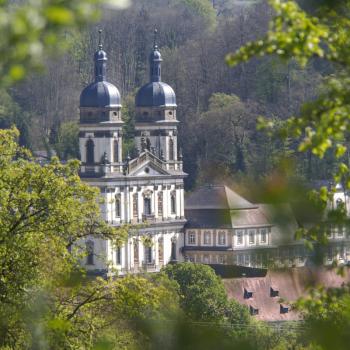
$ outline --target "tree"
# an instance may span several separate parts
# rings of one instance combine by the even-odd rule
[[[164,268],[164,272],[168,275],[170,279],[174,280],[179,284],[180,292],[183,297],[180,301],[181,306],[185,313],[193,320],[202,320],[220,322],[226,318],[226,311],[230,316],[230,320],[235,319],[236,322],[247,322],[247,310],[237,304],[234,310],[233,305],[228,303],[226,292],[223,284],[212,268],[207,265],[188,263],[182,263],[180,264],[169,265]],[[241,315],[239,318],[235,317]]]
[[[1,84],[7,85],[17,81],[23,79],[28,70],[42,68],[45,61],[45,56],[50,52],[52,53],[63,48],[65,43],[63,39],[68,30],[73,30],[78,28],[90,21],[98,18],[99,8],[104,2],[97,0],[58,1],[54,0],[28,1],[24,2],[20,1],[9,1],[5,0],[0,3],[0,15],[2,19],[0,26],[0,31],[5,34],[1,36],[0,43],[0,66]],[[110,5],[119,7],[127,2],[119,0],[109,1]]]
[[[0,313],[3,317],[2,322],[4,335],[0,338],[4,342],[13,337],[12,330],[22,322],[21,313],[31,303],[32,295],[41,290],[51,289],[59,286],[60,282],[77,269],[80,256],[73,246],[91,235],[112,240],[117,244],[123,241],[125,236],[125,229],[117,230],[107,225],[101,218],[99,212],[99,198],[97,190],[83,183],[78,176],[79,165],[77,161],[70,161],[65,165],[60,164],[57,159],[53,159],[50,163],[42,166],[34,161],[28,151],[20,147],[16,142],[19,135],[17,129],[0,130],[0,186],[1,192],[0,209]]]

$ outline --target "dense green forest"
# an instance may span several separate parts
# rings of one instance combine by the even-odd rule
[[[62,159],[79,157],[77,131],[79,96],[82,89],[91,80],[93,67],[92,58],[97,46],[98,36],[97,29],[102,27],[104,47],[108,54],[108,79],[119,88],[123,99],[123,115],[126,122],[125,149],[132,149],[132,133],[133,101],[136,90],[148,79],[148,55],[152,45],[154,26],[159,30],[159,44],[163,57],[163,79],[173,87],[177,95],[178,117],[181,121],[179,138],[184,158],[184,169],[189,175],[187,182],[188,190],[200,183],[231,178],[239,182],[242,178],[261,179],[285,159],[293,163],[295,175],[308,179],[329,179],[335,160],[328,153],[322,162],[309,152],[298,154],[295,143],[288,140],[282,141],[257,130],[256,118],[262,115],[275,121],[284,120],[291,115],[298,113],[303,102],[313,99],[319,94],[324,77],[332,73],[333,68],[322,61],[313,58],[303,69],[295,60],[281,60],[274,56],[255,59],[232,68],[225,65],[225,56],[248,42],[261,37],[266,31],[273,12],[267,1],[201,0],[138,0],[132,2],[131,6],[121,11],[105,11],[100,21],[85,29],[65,35],[69,46],[67,54],[58,54],[45,62],[45,72],[32,72],[25,81],[1,92],[0,126],[5,127],[15,123],[21,132],[21,143],[34,149],[54,149]]]

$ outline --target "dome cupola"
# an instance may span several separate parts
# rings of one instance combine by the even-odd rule
[[[150,71],[150,82],[140,88],[136,95],[135,100],[136,107],[176,107],[176,98],[174,90],[167,84],[161,81],[161,65],[162,59],[161,54],[158,49],[156,42],[156,38],[157,30],[155,30],[155,36],[153,49],[149,57]]]
[[[106,52],[102,49],[101,38],[101,30],[99,30],[99,46],[97,50],[94,55],[94,61],[95,81],[86,87],[82,92],[80,96],[80,107],[87,108],[121,108],[121,101],[120,94],[117,88],[112,84],[106,81],[106,74],[107,56]]]

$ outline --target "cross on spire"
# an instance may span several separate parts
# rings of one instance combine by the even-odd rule
[[[102,50],[102,46],[103,48],[102,43],[102,29],[100,29],[98,30],[99,36],[99,45],[98,46],[100,50]]]
[[[154,30],[154,44],[153,46],[155,50],[158,48],[157,43],[157,37],[158,31],[156,27]]]

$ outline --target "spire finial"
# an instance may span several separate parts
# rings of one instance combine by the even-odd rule
[[[102,50],[102,46],[103,48],[102,43],[102,29],[100,29],[98,30],[99,36],[99,45],[98,46],[100,50]]]
[[[155,50],[158,48],[157,43],[157,37],[158,31],[156,27],[154,30],[154,44],[153,46]]]

